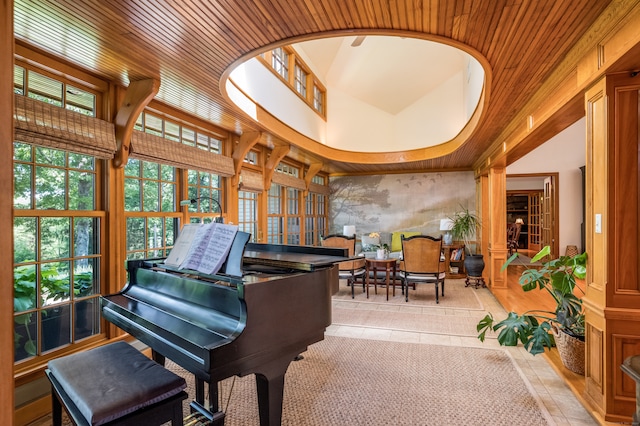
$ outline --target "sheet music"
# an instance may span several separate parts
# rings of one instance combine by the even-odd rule
[[[218,272],[226,259],[238,229],[237,225],[231,225],[216,223],[212,223],[213,226],[210,232],[210,237],[206,248],[202,254],[201,262],[196,269],[200,272],[208,274],[214,274]]]
[[[196,223],[184,225],[174,245],[164,263],[171,266],[179,267],[186,258],[195,236],[202,225]]]
[[[225,261],[233,242],[238,229],[237,225],[229,225],[218,223],[211,223],[203,225],[199,225],[193,230],[187,232],[194,232],[189,245],[188,250],[184,256],[182,262],[178,263],[179,269],[190,269],[209,274],[214,274],[218,272]]]

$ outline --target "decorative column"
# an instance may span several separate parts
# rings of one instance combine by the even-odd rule
[[[501,269],[507,258],[508,251],[506,241],[506,167],[492,167],[489,171],[489,221],[490,226],[489,233],[489,263],[490,284],[491,288],[507,288],[507,271]],[[488,223],[484,219],[483,224]]]
[[[587,266],[586,293],[584,297],[586,350],[585,375],[585,396],[606,422],[628,422],[635,410],[635,382],[620,370],[624,360],[631,356],[640,354],[640,263],[639,258],[640,168],[638,152],[640,145],[640,95],[640,77],[634,71],[606,76],[591,87],[585,94],[586,124],[586,246],[588,257]]]

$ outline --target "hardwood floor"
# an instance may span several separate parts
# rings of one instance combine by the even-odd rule
[[[535,297],[533,297],[522,290],[518,281],[521,274],[525,267],[521,265],[509,265],[507,275],[508,288],[504,289],[492,289],[492,293],[507,311],[512,311],[520,313],[533,309],[554,310],[555,304],[551,296],[545,292],[537,291]],[[563,366],[557,351],[554,347],[551,351],[545,351],[544,355],[556,371],[564,380],[584,406],[588,408],[588,405],[582,396],[585,388],[585,380],[584,376],[574,373]]]

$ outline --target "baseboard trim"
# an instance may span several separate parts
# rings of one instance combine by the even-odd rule
[[[44,396],[29,403],[15,409],[14,414],[14,422],[16,426],[25,426],[38,419],[50,414],[51,412],[51,396]]]

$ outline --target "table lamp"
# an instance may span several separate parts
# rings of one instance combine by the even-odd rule
[[[353,225],[345,225],[343,228],[343,235],[347,236],[348,237],[355,236],[356,232],[356,227]]]
[[[443,239],[443,243],[446,245],[451,245],[453,241],[453,235],[449,232],[452,228],[453,226],[453,222],[450,218],[440,219],[440,230],[443,231],[447,231],[445,235],[444,233]]]

